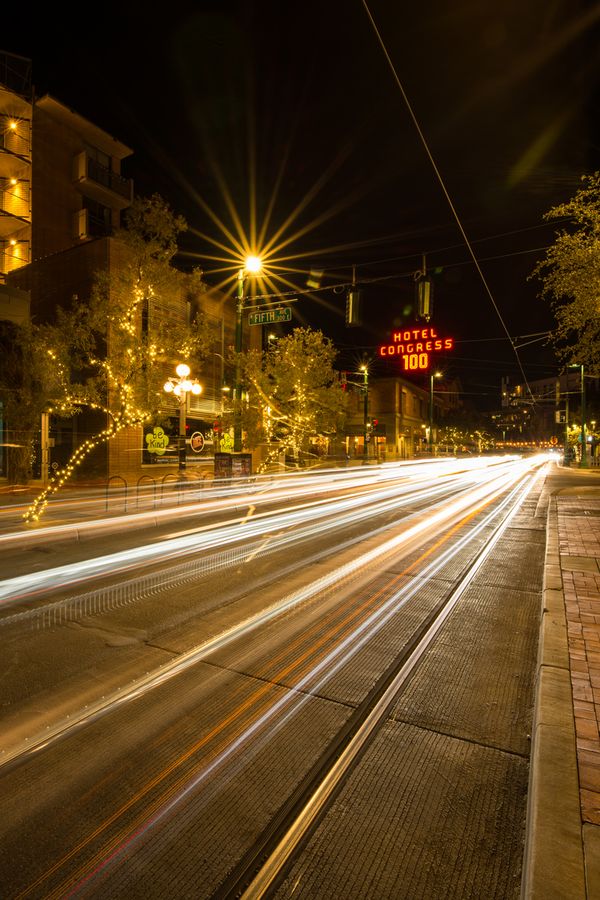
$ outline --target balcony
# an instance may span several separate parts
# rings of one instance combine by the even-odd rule
[[[84,150],[74,158],[74,180],[81,192],[89,198],[114,209],[124,209],[131,205],[133,197],[133,184],[131,179],[127,179],[100,164],[90,156],[88,152]]]
[[[22,168],[24,163],[31,164],[31,123],[28,119],[18,118],[0,113],[0,176],[6,177],[14,173],[15,169]]]
[[[74,238],[81,241],[92,238],[109,236],[112,232],[110,224],[103,217],[95,215],[89,209],[81,209],[74,214],[73,222],[74,234]]]
[[[13,178],[0,178],[0,236],[5,236],[14,232],[16,228],[31,223],[30,185],[28,180]]]
[[[10,240],[0,239],[0,273],[3,275],[14,271],[30,262],[30,241],[25,239],[13,239]]]

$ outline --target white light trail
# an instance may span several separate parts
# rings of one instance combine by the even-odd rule
[[[483,467],[481,460],[473,460],[474,465],[456,472],[456,461],[437,467],[436,473],[442,479],[431,486],[431,470],[425,480],[414,481],[396,480],[387,486],[333,500],[329,498],[318,499],[283,512],[265,512],[254,515],[249,521],[230,520],[217,526],[209,525],[179,533],[166,539],[126,550],[4,580],[0,584],[0,601],[4,608],[14,602],[58,587],[62,588],[103,575],[121,573],[154,561],[162,561],[258,538],[268,532],[314,522],[320,516],[331,519],[331,527],[337,525],[335,517],[350,509],[358,509],[357,518],[382,512],[400,503],[399,497],[417,502],[447,491],[452,484],[465,491],[484,478],[494,479],[507,469],[520,468],[519,463],[514,461]],[[414,471],[419,472],[421,468],[415,466]]]
[[[513,515],[530,489],[534,479],[527,476],[531,466],[526,465],[504,474],[491,490],[489,485],[484,485],[469,498],[461,498],[436,514],[426,523],[419,523],[411,531],[422,532],[426,529],[433,529],[454,515],[499,497],[511,485],[513,490],[469,532],[420,571],[420,580],[403,586],[391,594],[384,603],[330,651],[307,673],[228,743],[227,747],[204,766],[172,797],[118,846],[112,849],[110,855],[77,883],[72,892],[74,896],[92,882],[106,878],[110,870],[119,865],[125,853],[144,840],[147,834],[171,813],[218,769],[244,746],[244,762],[258,751],[261,745],[255,742],[251,747],[247,746],[250,740],[262,731],[264,735],[263,743],[273,737],[291,717],[295,715],[374,635],[384,627],[403,605],[422,588],[422,581],[435,575],[447,561],[459,552],[490,524],[497,515],[517,497],[517,501],[511,513]],[[406,532],[363,555],[358,559],[310,584],[310,594],[320,593],[325,585],[340,580],[340,572],[356,570],[393,549],[409,538]],[[308,598],[301,592],[296,592],[296,603]],[[271,730],[263,731],[269,724]]]

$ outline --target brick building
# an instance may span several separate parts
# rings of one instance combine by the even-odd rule
[[[123,263],[123,248],[112,235],[133,199],[133,182],[122,173],[122,165],[134,151],[50,95],[35,98],[31,85],[31,62],[3,52],[0,61],[0,317],[10,317],[18,306],[21,317],[28,297],[33,322],[51,321],[57,306],[68,307],[74,298],[84,302],[90,296],[97,273],[114,273]],[[187,433],[202,433],[205,445],[201,453],[192,452],[188,441],[188,463],[201,468],[212,450],[212,428],[215,418],[222,413],[225,348],[234,343],[234,304],[217,291],[206,290],[194,297],[169,295],[168,310],[158,299],[147,312],[147,324],[161,316],[187,322],[198,304],[203,311],[211,334],[212,351],[203,371],[193,373],[205,387],[200,397],[189,397]],[[105,447],[97,448],[81,469],[81,477],[95,480],[116,477],[130,485],[149,475],[153,480],[177,469],[176,439],[180,412],[166,394],[162,418],[171,441],[168,452],[159,457],[148,454],[145,429],[132,427]],[[69,420],[53,417],[41,424],[34,475],[44,480],[49,469],[61,466],[80,443],[106,426],[102,415],[85,410]],[[0,410],[0,427],[6,432],[18,429],[18,423],[3,423]],[[0,456],[0,477],[6,475],[4,458]]]

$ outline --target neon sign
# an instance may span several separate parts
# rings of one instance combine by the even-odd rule
[[[400,357],[403,371],[423,371],[429,369],[432,353],[443,351],[450,351],[454,349],[454,339],[450,337],[443,337],[438,335],[435,328],[431,327],[404,329],[392,333],[392,343],[383,344],[377,349],[381,358]]]

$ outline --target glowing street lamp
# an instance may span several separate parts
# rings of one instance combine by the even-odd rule
[[[369,428],[368,393],[368,367],[366,364],[362,364],[359,369],[363,374],[363,434],[364,446],[363,450],[364,456],[364,462],[368,461],[369,449]]]
[[[568,366],[571,368],[580,368],[581,420],[581,451],[580,468],[586,468],[588,463],[587,458],[586,435],[586,426],[585,422],[586,416],[586,401],[585,382],[584,365],[575,364]]]
[[[429,420],[429,451],[433,453],[433,429],[434,407],[433,399],[434,395],[434,378],[441,378],[443,373],[437,372],[430,375],[430,397]]]
[[[241,373],[241,360],[243,329],[243,313],[245,298],[245,288],[248,276],[260,274],[262,267],[262,261],[260,257],[255,255],[246,256],[245,262],[238,272],[237,281],[236,327],[235,336],[235,350],[236,358],[234,404],[234,452],[241,452],[242,446],[241,405],[242,396]]]
[[[177,397],[179,402],[179,430],[178,453],[178,463],[179,473],[186,469],[186,434],[187,400],[189,394],[199,395],[202,391],[202,387],[196,379],[190,380],[191,369],[186,363],[180,363],[176,368],[177,378],[171,377],[166,381],[163,387],[164,391]]]

